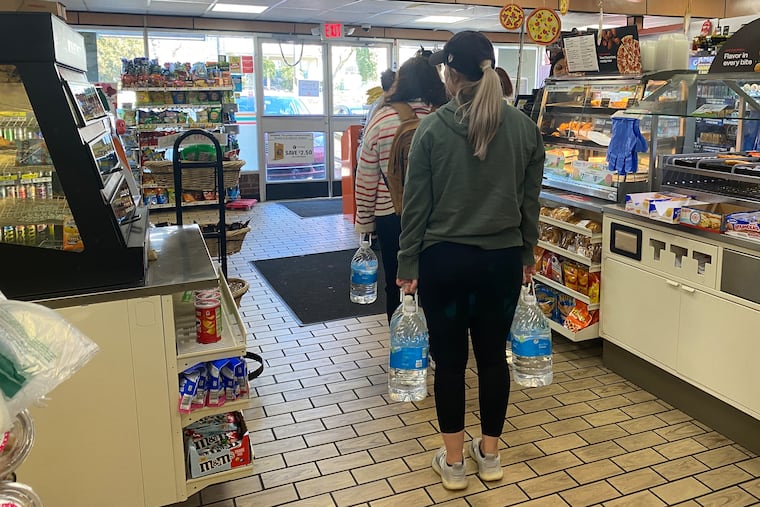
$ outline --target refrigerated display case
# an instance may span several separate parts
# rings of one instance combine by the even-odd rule
[[[111,120],[95,86],[87,82],[85,49],[82,36],[53,15],[42,13],[1,13],[0,18],[0,43],[5,48],[0,57],[0,252],[6,271],[0,279],[0,288],[9,298],[28,299],[139,285],[145,281],[147,213],[140,203],[139,191],[127,162],[120,157],[114,145]]]

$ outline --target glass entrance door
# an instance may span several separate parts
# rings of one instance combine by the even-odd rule
[[[331,46],[320,42],[261,40],[259,44],[260,66],[256,68],[260,77],[257,81],[258,98],[256,102],[260,147],[259,152],[260,186],[264,191],[261,198],[268,200],[339,196],[342,176],[340,134],[351,125],[361,123],[367,108],[367,90],[379,84],[379,73],[390,65],[390,44],[374,46],[339,44]]]

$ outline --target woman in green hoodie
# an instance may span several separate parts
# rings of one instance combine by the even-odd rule
[[[499,454],[499,444],[507,409],[510,379],[505,357],[506,339],[513,318],[522,282],[529,279],[534,265],[533,250],[538,238],[539,195],[544,163],[544,149],[538,128],[529,118],[503,100],[500,80],[494,69],[495,59],[493,46],[482,33],[467,31],[454,35],[439,52],[430,57],[431,64],[444,64],[446,87],[453,99],[434,113],[422,119],[412,143],[404,191],[397,282],[408,294],[418,289],[428,323],[431,355],[435,363],[435,393],[436,409],[444,446],[435,454],[432,465],[447,489],[467,488],[464,460],[465,371],[468,357],[468,332],[471,339],[478,372],[481,434],[468,444],[468,453],[477,464],[480,478],[485,481],[500,480],[503,474]]]

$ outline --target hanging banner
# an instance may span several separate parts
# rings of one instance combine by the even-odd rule
[[[601,41],[597,47],[597,51],[599,63],[599,72],[604,73],[619,73],[625,75],[639,74],[642,72],[640,47],[638,37],[638,31],[636,25],[630,25],[616,28],[602,30],[599,40]]]
[[[737,30],[721,47],[713,61],[709,69],[709,73],[760,72],[760,39],[757,35],[760,30],[760,19],[757,19]]]
[[[269,133],[267,137],[267,154],[268,163],[295,165],[306,165],[314,163],[314,135],[310,133]]]
[[[229,59],[230,71],[232,73],[238,73],[238,74],[242,72],[241,63],[241,57],[239,56],[229,56],[228,61]]]
[[[241,67],[242,73],[250,74],[254,72],[254,67],[253,56],[249,55],[241,56]]]

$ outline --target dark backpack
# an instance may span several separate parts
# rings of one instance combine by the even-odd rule
[[[394,108],[399,115],[401,122],[395,133],[390,150],[386,173],[381,173],[386,186],[390,192],[391,198],[396,214],[400,216],[402,209],[403,189],[408,163],[408,157],[412,139],[420,121],[412,107],[404,102],[394,102],[389,105]]]

